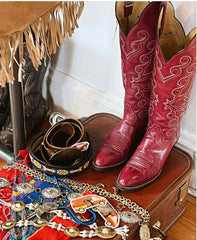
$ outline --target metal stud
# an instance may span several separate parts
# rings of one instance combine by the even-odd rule
[[[16,223],[16,222],[10,220],[8,221],[7,221],[2,224],[2,228],[6,230],[8,230],[14,227],[15,227]]]
[[[136,214],[129,211],[122,211],[124,212],[120,212],[120,217],[123,222],[128,223],[135,223],[139,221],[139,219],[137,215]]]
[[[10,183],[8,179],[1,177],[0,178],[0,187],[6,187],[10,185]]]
[[[99,226],[101,227],[97,227],[95,233],[96,233],[98,237],[105,239],[109,239],[115,237],[116,235],[116,231],[114,229],[103,226]]]
[[[74,237],[78,237],[80,233],[80,230],[78,228],[71,226],[69,227],[65,227],[64,232],[67,236]]]
[[[12,203],[11,206],[12,210],[16,212],[19,212],[24,210],[26,206],[25,203],[24,203],[20,201],[16,201]]]
[[[44,219],[36,219],[33,223],[34,226],[39,227],[43,227],[48,224],[48,221]]]

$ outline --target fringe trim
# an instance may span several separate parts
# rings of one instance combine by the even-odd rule
[[[22,32],[16,32],[7,37],[0,38],[0,86],[5,87],[6,83],[13,83],[15,79],[14,77],[13,70],[14,61],[19,65],[18,74],[18,81],[22,81],[22,71],[23,49],[23,36],[25,36],[26,44],[27,49],[30,57],[35,68],[37,70],[43,58],[46,62],[46,58],[56,53],[57,48],[63,44],[65,38],[71,37],[74,32],[75,28],[79,28],[77,21],[81,15],[84,7],[84,2],[74,1],[68,1],[64,2],[60,2],[52,9],[51,9],[30,25]],[[16,60],[18,52],[20,53],[18,60]]]

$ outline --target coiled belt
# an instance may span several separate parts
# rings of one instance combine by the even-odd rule
[[[78,174],[85,170],[89,166],[92,149],[90,141],[87,134],[84,129],[83,124],[79,121],[75,119],[63,119],[51,127],[49,129],[46,133],[43,133],[33,140],[30,146],[29,150],[29,154],[32,164],[39,170],[48,174],[52,174],[60,176],[69,176]]]

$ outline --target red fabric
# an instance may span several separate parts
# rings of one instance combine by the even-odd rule
[[[19,157],[23,158],[23,162],[22,160],[21,164],[27,165],[31,163],[29,155],[29,153],[28,149],[24,149],[26,150],[20,150],[18,155],[17,158],[21,158]],[[20,163],[19,161],[18,163]]]
[[[5,223],[3,222],[7,221],[11,219],[11,207],[7,206],[6,206],[0,202],[0,224]],[[12,187],[8,186],[9,187],[0,188],[0,199],[4,200],[5,202],[10,203],[12,200]],[[12,184],[14,180],[15,171],[14,169],[10,169],[6,170],[7,169],[1,169],[0,172],[0,177],[2,177],[7,178]],[[6,230],[0,229],[0,239],[7,240],[9,240],[9,232]]]
[[[62,231],[58,231],[55,229],[50,228],[52,227],[46,226],[36,232],[31,236],[26,239],[29,240],[46,240],[47,237],[47,240],[66,240],[70,239],[70,237],[65,235],[66,234]],[[64,227],[73,226],[77,227],[78,225],[78,224],[71,222],[73,221],[67,220],[63,220],[63,219],[58,217],[54,217],[50,222],[52,222],[61,223]]]
[[[16,176],[17,176],[17,180],[19,183],[22,179],[22,173],[20,170],[16,170],[10,167],[11,168],[4,169],[0,169],[0,177],[6,178],[11,182],[9,183],[14,183],[15,181]],[[6,206],[0,202],[0,224],[2,224],[6,221],[10,220],[11,218],[11,208],[12,207]],[[9,187],[0,188],[0,199],[8,203],[12,202],[12,188],[11,186],[7,186]],[[10,237],[9,231],[1,229],[0,230],[0,239],[7,240],[9,240],[9,235]],[[28,160],[27,157],[27,150],[21,151],[21,156]],[[32,176],[28,176],[26,179],[28,180],[32,178]]]

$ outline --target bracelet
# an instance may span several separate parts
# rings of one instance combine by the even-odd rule
[[[49,222],[44,219],[37,219],[33,221],[25,220],[19,220],[18,222],[14,221],[8,221],[4,223],[3,222],[2,228],[6,230],[10,230],[13,231],[13,228],[17,227],[21,228],[22,227],[32,226],[41,228],[45,226],[47,226],[58,231],[62,231],[68,236],[72,238],[73,237],[81,237],[86,238],[86,237],[90,238],[96,236],[97,236],[104,239],[109,239],[115,237],[117,234],[122,236],[122,239],[125,240],[128,235],[129,230],[128,226],[124,225],[123,227],[119,227],[115,229],[110,228],[105,226],[97,226],[96,222],[90,225],[89,224],[90,231],[84,230],[80,231],[77,227],[73,226],[68,226],[66,227],[61,224],[54,221],[53,222]],[[64,219],[68,219],[71,220],[69,216],[65,213],[64,214],[61,210],[57,210],[53,212],[56,213],[58,212],[57,216],[59,217],[63,215]],[[15,237],[17,237],[16,234]]]

